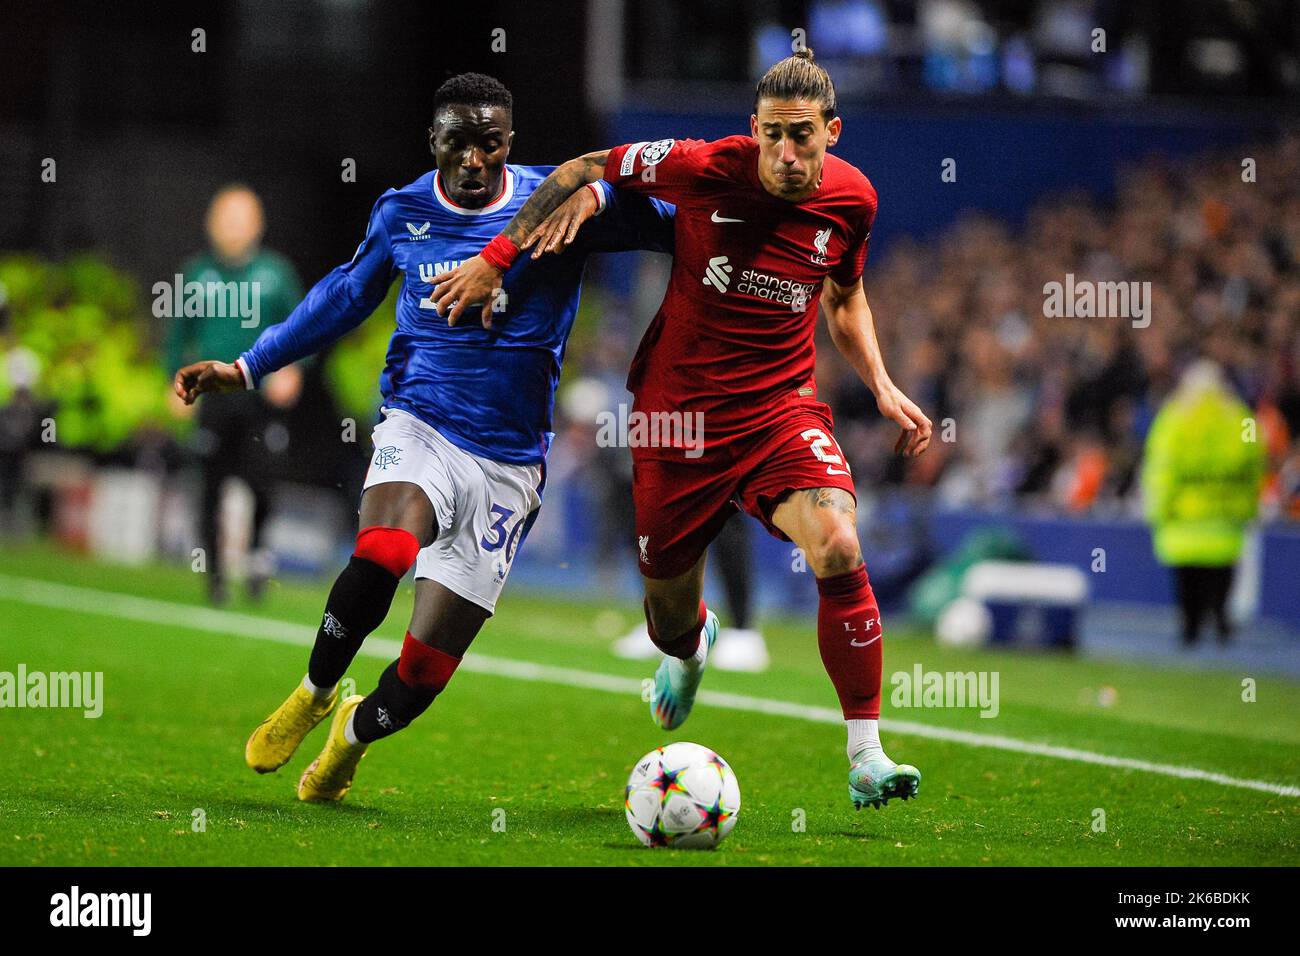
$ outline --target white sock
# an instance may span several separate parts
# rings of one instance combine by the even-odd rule
[[[847,752],[851,763],[873,756],[884,756],[879,737],[878,719],[850,719],[846,721],[848,737]]]
[[[678,659],[685,670],[690,671],[698,671],[704,667],[708,651],[708,642],[702,626],[699,633],[699,644],[697,650],[692,656],[683,659],[679,658]]]
[[[305,676],[301,685],[310,692],[316,700],[323,700],[329,697],[334,691],[337,685],[326,688],[322,688],[318,687],[311,681],[309,676]]]
[[[344,728],[344,737],[348,744],[352,746],[360,746],[361,743],[355,734],[354,728],[354,724],[357,708],[354,708],[347,721]]]

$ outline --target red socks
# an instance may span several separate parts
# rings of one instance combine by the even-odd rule
[[[405,637],[400,657],[385,669],[376,688],[358,706],[352,718],[352,732],[357,742],[367,744],[400,731],[425,711],[450,680],[460,660],[440,650],[421,643],[408,632]]]
[[[665,640],[658,635],[651,620],[648,603],[643,601],[648,632],[652,641],[664,654],[684,660],[693,656],[699,648],[700,634],[706,619],[706,603],[701,599],[699,606],[697,623],[685,633]]]
[[[446,687],[461,660],[445,652],[420,642],[408,632],[405,636],[397,668],[397,676],[409,687],[438,693]]]
[[[371,526],[361,530],[356,537],[355,556],[368,560],[382,567],[398,579],[402,578],[414,562],[420,547],[418,539],[408,531],[380,526]]]
[[[846,719],[879,719],[883,659],[882,650],[882,628],[877,603],[869,583],[864,564],[852,571],[816,580],[820,597],[818,615],[818,644],[824,666],[834,685]]]

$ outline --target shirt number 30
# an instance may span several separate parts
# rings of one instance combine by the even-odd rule
[[[515,515],[515,511],[493,503],[489,512],[497,519],[489,529],[489,533],[495,535],[491,539],[485,534],[479,544],[484,551],[494,552],[507,545],[506,552],[508,562],[513,555],[519,533],[522,531],[525,522],[522,518],[515,523],[514,528],[508,531],[505,526],[509,519]]]

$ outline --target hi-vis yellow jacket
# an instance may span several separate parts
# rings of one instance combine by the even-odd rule
[[[1225,566],[1235,563],[1242,549],[1244,527],[1255,517],[1266,466],[1264,443],[1248,407],[1233,397],[1216,391],[1204,391],[1188,399],[1173,398],[1158,412],[1147,439],[1142,474],[1147,519],[1152,525],[1156,556],[1163,564],[1175,566]]]

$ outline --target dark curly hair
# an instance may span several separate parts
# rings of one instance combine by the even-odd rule
[[[480,73],[466,72],[449,78],[437,89],[434,99],[433,116],[435,124],[439,110],[448,105],[461,105],[499,107],[512,114],[513,99],[509,90],[497,79]]]

